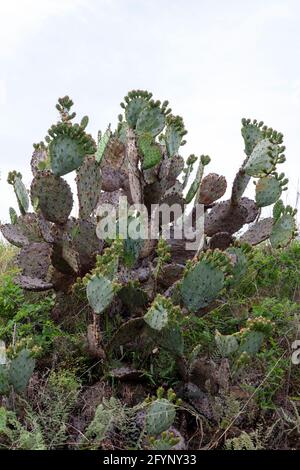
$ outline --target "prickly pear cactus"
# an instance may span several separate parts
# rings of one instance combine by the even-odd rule
[[[96,161],[94,157],[86,157],[82,165],[78,168],[77,173],[76,181],[77,185],[77,189],[79,204],[79,218],[84,219],[88,219],[94,210],[97,206],[98,201],[101,189],[101,175],[99,166]]]
[[[219,175],[214,173],[210,173],[205,177],[203,179],[200,186],[199,201],[200,204],[209,205],[219,199],[225,194],[227,187],[227,183],[225,177]]]
[[[167,398],[163,398],[163,389],[158,389],[157,394],[158,395],[157,399],[153,400],[149,407],[147,411],[146,420],[146,432],[150,435],[155,436],[167,430],[171,427],[174,422],[176,415],[176,408],[173,402],[176,396],[172,390],[169,390]]]
[[[67,221],[73,206],[73,198],[71,190],[69,186],[65,180],[48,172],[40,172],[33,180],[31,187],[31,201],[34,208],[42,213],[43,217],[47,220],[59,224],[63,224]]]
[[[13,387],[16,392],[21,394],[25,391],[30,378],[33,372],[35,365],[35,361],[32,356],[30,351],[26,349],[22,349],[18,354],[11,362],[9,366],[8,377],[10,383]]]
[[[102,321],[96,315],[107,311],[118,320],[107,349],[115,354],[120,348],[140,339],[150,347],[162,348],[170,352],[184,376],[185,363],[183,334],[179,319],[203,309],[207,310],[219,300],[224,290],[234,287],[242,279],[251,260],[251,250],[243,242],[253,246],[269,241],[274,249],[285,247],[296,235],[296,211],[289,206],[285,207],[280,199],[289,182],[277,167],[285,161],[283,135],[255,120],[243,119],[242,123],[245,157],[234,179],[230,199],[222,200],[227,188],[226,180],[222,175],[206,172],[211,157],[203,154],[199,159],[193,153],[186,159],[181,154],[187,132],[182,118],[172,114],[168,101],[155,101],[147,90],[132,90],[121,104],[124,113],[119,115],[115,130],[110,124],[103,134],[99,132],[97,142],[87,133],[88,119],[85,115],[79,123],[74,123],[73,101],[67,96],[59,99],[57,108],[61,119],[49,129],[45,141],[35,144],[31,164],[33,176],[29,196],[19,173],[11,172],[8,179],[17,197],[18,211],[10,209],[11,223],[1,225],[1,232],[8,241],[20,248],[17,262],[20,269],[15,281],[26,290],[41,291],[51,289],[84,293],[94,314],[92,329],[98,333]],[[151,209],[154,204],[170,207],[174,204],[183,209],[179,215],[170,209],[170,219],[166,223],[159,215],[154,237],[144,240],[142,236],[136,239],[128,233],[122,239],[120,215],[118,211],[120,196],[126,196],[129,204],[138,204],[127,215],[127,230],[131,222],[140,222],[141,204],[147,209],[146,226],[151,228]],[[188,214],[193,229],[197,221],[197,204],[202,204],[204,229],[203,246],[190,250],[186,249],[186,238],[177,239],[175,229]],[[111,204],[111,215],[115,214],[116,240],[99,239],[97,227],[104,217],[100,208],[107,203]],[[174,419],[173,404],[161,395],[152,404],[152,410],[158,407],[158,415],[166,417],[163,429]],[[249,354],[258,348],[258,332],[251,332],[251,336],[243,338],[241,345]],[[236,347],[235,337],[225,338],[218,337],[219,345],[223,344],[223,354],[226,358]],[[76,176],[78,203],[73,196],[71,188],[62,176],[74,172]],[[159,251],[159,242],[169,227],[168,248],[163,257]],[[255,184],[255,200],[243,196],[252,178]],[[261,218],[261,209],[274,204],[273,217]],[[157,420],[154,413],[149,413],[149,425],[157,434]],[[4,384],[6,371],[1,371],[0,379]]]
[[[258,353],[263,343],[264,337],[265,337],[264,333],[257,331],[251,331],[246,333],[245,337],[242,339],[239,350],[241,354],[242,353],[245,352],[251,356],[252,356]]]
[[[29,206],[29,197],[25,186],[22,180],[22,174],[15,171],[14,172],[10,172],[7,179],[8,183],[12,185],[14,189],[20,211],[22,215],[25,215],[28,210]]]
[[[210,253],[192,265],[187,269],[180,286],[180,291],[183,303],[192,313],[210,304],[214,300],[215,300],[224,287],[226,271],[229,267],[229,259],[227,256],[220,252],[215,251],[214,253]]]
[[[273,224],[272,231],[270,235],[270,239],[271,245],[275,248],[282,248],[288,245],[294,237],[296,233],[296,226],[294,217],[292,213],[285,213]]]
[[[233,354],[238,351],[239,347],[239,343],[237,337],[234,335],[222,335],[220,332],[216,331],[215,337],[215,341],[217,346],[218,352],[222,357],[229,357]]]
[[[167,326],[169,322],[171,322],[174,316],[173,310],[174,308],[171,302],[167,299],[160,295],[158,295],[155,299],[151,307],[145,315],[144,318],[145,322],[154,330],[160,331]]]
[[[84,133],[88,120],[86,116],[79,125],[70,123],[77,113],[71,113],[71,109],[73,105],[72,99],[66,96],[58,100],[57,108],[61,117],[61,121],[54,125],[50,128],[46,137],[46,141],[49,145],[48,148],[52,171],[55,176],[62,176],[80,167],[83,162],[85,156],[89,154],[94,154],[96,150],[96,145],[91,136]]]
[[[103,276],[99,275],[90,280],[87,285],[87,297],[88,301],[94,312],[98,314],[103,313],[106,308],[110,305],[113,299],[114,295],[114,290],[112,282],[108,279]]]

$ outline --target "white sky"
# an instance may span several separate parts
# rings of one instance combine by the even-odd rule
[[[193,153],[210,155],[213,161],[208,169],[225,175],[230,188],[235,173],[244,157],[240,121],[242,117],[257,118],[285,134],[287,163],[281,166],[290,180],[288,202],[294,204],[299,174],[300,142],[300,0],[61,0],[0,0],[0,221],[8,220],[8,206],[16,206],[12,188],[6,182],[7,172],[16,169],[22,172],[24,182],[29,186],[31,180],[30,165],[32,143],[42,140],[51,124],[57,120],[55,104],[58,97],[69,94],[74,101],[78,117],[88,113],[90,119],[89,130],[95,137],[98,129],[104,130],[109,122],[115,127],[120,109],[119,104],[128,90],[136,88],[149,89],[156,99],[168,99],[174,112],[183,116],[188,132],[188,145],[182,148],[183,157]]]

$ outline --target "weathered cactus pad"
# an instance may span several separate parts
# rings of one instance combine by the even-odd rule
[[[62,224],[66,222],[69,216],[73,206],[73,199],[71,189],[65,180],[48,172],[42,172],[33,179],[31,186],[31,199],[33,207],[34,207],[41,211],[45,219],[55,223]]]
[[[84,159],[83,163],[77,171],[76,181],[77,185],[77,189],[79,204],[79,217],[83,219],[88,219],[95,208],[96,208],[101,189],[101,175],[99,166],[93,156],[91,156]]]

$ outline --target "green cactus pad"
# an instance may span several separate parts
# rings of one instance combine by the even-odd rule
[[[175,405],[168,400],[163,398],[155,400],[151,404],[147,412],[146,419],[146,430],[149,435],[157,435],[169,429],[172,425],[175,419],[176,415],[176,410]]]
[[[265,176],[265,173],[272,171],[273,167],[271,160],[271,158],[269,154],[270,150],[274,150],[275,148],[274,144],[271,143],[269,139],[263,139],[256,145],[244,167],[244,170],[248,176],[259,177]]]
[[[162,303],[158,302],[154,302],[150,309],[148,311],[144,316],[144,320],[151,328],[155,330],[160,331],[168,324],[169,320],[169,314],[168,310]]]
[[[110,128],[110,126],[109,125],[103,136],[99,133],[98,143],[97,150],[95,156],[96,161],[100,164],[101,163],[107,146],[112,134]]]
[[[22,349],[15,358],[11,361],[9,369],[9,381],[12,385],[14,389],[17,393],[21,394],[25,391],[35,366],[35,361],[32,357],[30,351],[26,349]]]
[[[200,260],[185,276],[180,285],[180,290],[183,303],[191,312],[195,312],[211,303],[218,295],[224,287],[224,274],[221,269],[213,266],[205,260]]]
[[[132,239],[128,237],[124,241],[124,245],[123,243],[124,248],[123,259],[124,265],[129,268],[134,266],[136,263],[139,257],[139,255],[141,251],[144,244],[144,240],[140,239]]]
[[[20,177],[16,177],[14,181],[14,189],[17,199],[20,210],[22,214],[24,214],[28,211],[29,205],[29,198],[28,193],[24,184],[21,178]]]
[[[270,235],[270,241],[273,248],[282,248],[288,245],[293,238],[296,230],[296,225],[294,217],[290,214],[284,214],[273,224],[272,231]]]
[[[274,222],[273,218],[266,218],[259,221],[253,225],[240,237],[240,241],[247,243],[254,246],[268,239],[272,233],[273,223]]]
[[[9,209],[9,213],[12,226],[13,225],[17,223],[18,216],[17,213],[14,208],[10,207]]]
[[[198,203],[200,185],[203,177],[205,166],[209,164],[210,162],[210,157],[206,155],[201,155],[201,156],[198,163],[198,169],[195,177],[189,189],[185,198],[185,201],[187,204],[191,202],[197,193],[197,196],[194,203]],[[185,183],[183,183],[183,187],[185,187]]]
[[[66,223],[72,209],[73,203],[72,191],[66,181],[59,177],[53,175],[48,172],[42,172],[33,179],[31,186],[31,197],[32,205],[40,210],[46,220],[60,224]]]
[[[49,152],[51,164],[51,168],[54,175],[58,176],[62,176],[67,174],[78,168],[82,164],[85,154],[85,150],[80,144],[77,140],[73,139],[69,136],[65,135],[60,135],[52,140],[49,146]]]
[[[227,183],[225,177],[214,173],[211,173],[206,176],[203,179],[200,186],[199,201],[200,204],[209,205],[219,199],[225,194],[227,187]]]
[[[239,348],[239,352],[241,353],[245,352],[250,355],[252,356],[258,353],[263,343],[265,335],[261,332],[255,331],[249,331],[242,340]]]
[[[182,137],[180,133],[174,126],[170,125],[171,126],[167,126],[165,134],[165,141],[169,157],[171,157],[175,156],[178,152],[182,141]]]
[[[113,299],[114,295],[113,285],[110,280],[101,275],[97,275],[90,280],[87,285],[87,289],[86,289],[88,301],[94,312],[98,314],[103,313],[106,308],[110,305]]]
[[[235,203],[237,203],[240,199],[244,193],[251,179],[251,177],[245,173],[244,169],[240,168],[236,175],[233,183],[232,190],[231,200]]]
[[[88,219],[93,211],[96,207],[101,189],[101,175],[99,166],[95,160],[93,156],[85,158],[83,163],[77,171],[76,181],[77,185],[77,189],[79,204],[79,217],[82,219]]]
[[[142,134],[138,140],[138,145],[139,149],[143,156],[142,166],[144,170],[146,170],[153,167],[160,163],[162,157],[159,145],[154,142],[152,137],[150,133],[146,134]]]
[[[171,115],[167,117],[167,125],[164,137],[163,136],[167,150],[168,156],[171,158],[178,154],[180,146],[184,144],[183,138],[187,133],[184,126],[183,119],[179,116],[175,116]]]
[[[239,344],[237,339],[236,336],[232,335],[224,335],[220,334],[217,330],[215,337],[215,341],[217,346],[218,352],[222,357],[228,357],[237,352],[239,348]]]
[[[136,131],[138,135],[149,134],[153,137],[157,136],[165,127],[165,116],[159,107],[155,106],[151,107],[152,106],[146,106],[141,112],[138,117],[136,125]]]
[[[130,100],[126,107],[125,113],[125,117],[127,122],[132,129],[135,129],[139,117],[141,113],[148,105],[148,100],[141,96],[136,96]]]
[[[268,176],[266,177],[260,178],[256,185],[256,205],[259,207],[263,207],[268,206],[276,202],[280,197],[282,193],[282,186],[280,181],[274,176]]]
[[[245,150],[244,150],[247,156],[250,156],[253,151],[255,147],[263,138],[263,133],[260,126],[255,122],[252,123],[250,120],[243,119],[242,123],[243,125],[241,132],[245,143]]]

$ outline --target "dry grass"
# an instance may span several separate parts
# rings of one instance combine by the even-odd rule
[[[17,248],[9,244],[5,243],[0,240],[0,275],[4,274],[5,272],[11,268],[13,264],[13,260],[18,251]]]

